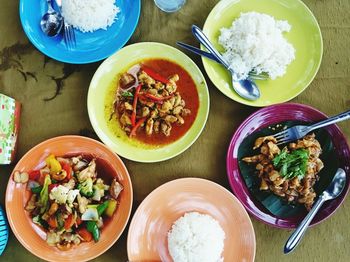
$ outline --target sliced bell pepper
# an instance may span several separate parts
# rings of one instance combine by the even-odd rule
[[[33,170],[29,172],[29,180],[31,180],[38,181],[38,180],[40,177],[40,170]]]
[[[86,226],[87,224],[87,229],[92,235],[95,242],[98,242],[100,237],[100,232],[98,227],[96,221],[87,221]]]
[[[77,230],[77,234],[78,233],[80,237],[82,237],[85,242],[89,242],[92,241],[93,237],[91,233],[85,228],[81,228]]]
[[[139,84],[136,89],[133,102],[133,109],[131,117],[132,126],[134,127],[135,126],[136,118],[136,112],[138,97],[138,95],[140,91],[142,85],[140,84]]]
[[[75,218],[71,213],[65,221],[64,226],[64,227],[67,231],[68,230],[75,224]]]
[[[142,118],[135,124],[135,125],[132,129],[130,133],[129,137],[135,136],[136,134],[137,129],[143,124],[146,119],[146,117]]]
[[[52,153],[50,156],[49,154],[49,158],[48,156],[45,161],[47,165],[50,169],[50,173],[52,174],[56,174],[62,170],[61,164],[59,162]]]
[[[49,168],[50,164],[51,159],[55,159],[55,156],[52,154],[50,154],[45,160],[47,166],[48,166]]]
[[[142,67],[142,69],[145,73],[157,81],[161,82],[165,84],[169,83],[169,80],[164,77],[158,73],[154,71],[148,67]]]
[[[55,216],[50,216],[47,221],[50,227],[54,229],[56,229],[58,226],[57,220]]]
[[[65,170],[67,174],[66,179],[69,180],[72,178],[72,167],[67,163],[61,163],[63,171],[64,170]]]
[[[105,209],[105,213],[108,217],[112,217],[117,207],[117,203],[119,203],[114,199],[110,199],[108,203],[108,206],[106,210]]]

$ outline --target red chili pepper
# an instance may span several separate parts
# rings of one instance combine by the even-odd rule
[[[130,133],[129,137],[131,137],[137,134],[136,133],[136,132],[139,127],[143,124],[146,119],[146,117],[142,118],[141,118],[132,129]]]
[[[63,171],[64,170],[65,170],[67,174],[66,179],[69,180],[71,179],[72,175],[72,170],[71,166],[67,163],[61,163]]]
[[[142,70],[148,75],[154,79],[165,84],[169,83],[169,80],[164,77],[158,73],[147,67],[143,67]]]
[[[132,126],[134,127],[135,126],[136,118],[136,111],[138,96],[142,85],[140,84],[139,84],[136,89],[134,96],[133,105],[133,111],[131,117]]]
[[[59,184],[51,184],[48,186],[48,190],[50,193],[52,189],[59,186]]]
[[[139,94],[138,98],[141,100],[141,99],[145,102],[143,103],[149,102],[153,102],[159,104],[163,104],[163,101],[159,101],[153,100],[148,97],[147,97],[143,94]]]
[[[37,181],[40,177],[40,170],[33,170],[29,172],[29,179],[32,180]]]
[[[154,101],[155,102],[162,102],[162,101],[170,99],[170,98],[174,96],[172,95],[171,95],[163,97],[158,97],[153,95],[149,93],[144,93],[143,95],[148,98]]]

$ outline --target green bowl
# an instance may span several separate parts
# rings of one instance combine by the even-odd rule
[[[292,27],[291,31],[284,34],[285,38],[295,47],[295,60],[288,67],[285,75],[274,80],[260,80],[256,81],[261,91],[261,97],[254,101],[245,100],[235,93],[231,85],[231,77],[224,67],[217,63],[206,58],[202,58],[204,67],[210,79],[219,90],[225,95],[233,100],[246,105],[260,107],[288,101],[300,94],[313,80],[321,64],[323,49],[322,35],[316,19],[308,7],[301,0],[221,0],[214,8],[209,15],[204,25],[203,30],[210,40],[219,51],[223,53],[224,49],[218,42],[218,38],[220,34],[220,28],[225,27],[230,27],[233,21],[239,17],[240,13],[253,11],[270,15],[279,20],[287,20]]]
[[[144,42],[127,46],[122,49],[104,61],[96,71],[90,84],[87,101],[89,118],[94,129],[101,140],[117,154],[128,159],[140,162],[156,162],[169,159],[178,155],[190,147],[200,135],[206,123],[209,111],[209,95],[207,85],[204,77],[200,70],[192,60],[179,50],[167,45],[159,43]],[[146,145],[134,139],[130,139],[120,127],[117,120],[114,125],[110,125],[108,109],[113,104],[117,75],[125,71],[131,66],[142,59],[158,58],[170,60],[182,66],[192,77],[196,85],[199,97],[199,109],[195,120],[191,127],[181,138],[170,144],[155,146]]]

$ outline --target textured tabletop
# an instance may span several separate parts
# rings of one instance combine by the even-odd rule
[[[18,156],[20,157],[36,144],[49,138],[60,135],[75,134],[96,138],[87,114],[86,98],[90,80],[100,63],[84,65],[72,65],[60,63],[46,57],[33,47],[24,34],[19,20],[18,9],[18,1],[0,0],[0,92],[15,98],[23,104]],[[210,94],[211,106],[208,122],[201,136],[186,152],[171,160],[154,164],[142,164],[123,159],[130,173],[134,190],[134,211],[140,203],[152,190],[166,182],[177,178],[194,176],[209,179],[229,188],[226,172],[226,151],[233,132],[246,117],[257,109],[239,104],[227,98],[207,79]],[[350,109],[350,0],[305,0],[306,5],[314,12],[323,33],[324,51],[322,65],[315,79],[306,91],[291,101],[312,106],[330,115]],[[308,230],[301,244],[292,254],[285,256],[282,252],[284,244],[290,233],[285,230],[271,228],[252,218],[257,240],[256,262],[285,261],[349,261],[350,253],[349,245],[350,241],[350,200],[346,199],[344,203],[334,215],[323,223]],[[202,26],[207,16],[217,0],[188,0],[185,6],[176,14],[167,14],[158,10],[152,0],[142,0],[142,8],[140,20],[137,29],[128,44],[143,41],[161,42],[174,46],[177,40],[197,45],[189,30],[192,23]],[[40,261],[21,245],[11,232],[8,246],[0,261]],[[93,261],[127,261],[126,244],[127,228],[120,239],[104,254]],[[0,166],[0,204],[4,206],[6,184],[13,166]],[[350,121],[339,125],[349,141],[350,135]],[[201,60],[196,55],[189,55],[204,72]]]

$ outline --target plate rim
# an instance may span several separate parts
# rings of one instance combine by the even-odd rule
[[[14,171],[23,158],[28,156],[39,147],[46,143],[50,143],[62,139],[80,139],[92,142],[98,144],[115,155],[120,161],[122,168],[126,171],[128,183],[130,184],[130,205],[128,209],[128,214],[126,222],[122,228],[121,232],[108,244],[104,250],[95,253],[88,257],[79,261],[89,261],[103,254],[109,250],[120,238],[129,222],[132,210],[134,198],[133,195],[133,188],[131,178],[129,172],[121,158],[111,150],[104,144],[94,139],[87,137],[76,135],[63,135],[47,139],[37,144],[25,153],[21,158],[16,164],[13,169],[10,175],[6,186],[5,195],[5,202],[6,216],[11,229],[12,233],[25,249],[35,256],[43,260],[55,262],[56,260],[52,259],[41,254],[33,251],[30,246],[23,238],[18,236],[21,232],[18,232],[12,219],[9,219],[9,214],[8,210],[10,210],[8,207],[10,204],[8,200],[8,196],[10,193],[9,187],[11,182]]]
[[[50,58],[60,62],[74,64],[88,64],[98,62],[105,59],[113,54],[117,51],[124,47],[125,45],[130,39],[134,33],[138,25],[140,17],[141,11],[141,0],[132,0],[136,2],[138,10],[137,11],[137,17],[134,24],[127,37],[123,40],[119,46],[118,45],[113,49],[112,49],[106,54],[102,56],[97,56],[96,58],[92,59],[81,60],[63,59],[56,55],[52,55],[47,52],[47,49],[42,50],[37,44],[34,37],[30,34],[24,25],[23,14],[22,10],[24,1],[28,1],[26,0],[20,0],[19,3],[19,13],[21,25],[22,29],[32,45],[41,53]]]
[[[298,224],[294,224],[286,218],[279,218],[265,210],[260,209],[249,205],[247,199],[251,199],[251,195],[245,183],[242,178],[238,165],[238,160],[232,158],[234,151],[241,145],[237,143],[237,141],[243,128],[258,115],[280,107],[296,107],[312,111],[317,114],[322,116],[328,118],[326,114],[311,106],[298,103],[279,103],[262,108],[249,115],[239,126],[234,132],[229,144],[226,157],[226,171],[231,190],[236,196],[246,209],[253,217],[267,225],[277,228],[284,229],[291,229],[296,228]],[[332,212],[325,214],[323,218],[316,222],[312,221],[310,226],[314,226],[323,222],[332,216],[340,207],[345,200],[350,190],[350,181],[349,183],[350,175],[349,170],[345,170],[347,177],[346,190],[342,193],[342,197],[337,205]],[[344,134],[338,126],[334,123],[333,127],[336,132],[338,132],[340,137],[345,144],[348,154],[350,154],[350,147]],[[232,170],[237,170],[237,173],[240,177],[238,178],[232,174]],[[275,219],[273,220],[275,221],[267,220],[265,214]],[[260,215],[255,211],[257,209],[264,214],[264,215]],[[258,200],[253,199],[252,202],[260,204]],[[235,185],[238,180],[240,185]],[[236,165],[238,168],[234,168]],[[349,165],[350,160],[348,162]]]
[[[231,97],[227,94],[226,94],[217,86],[213,80],[213,76],[207,73],[210,66],[207,61],[210,59],[204,57],[200,57],[205,71],[210,80],[215,87],[224,95],[228,98],[232,100],[241,104],[250,106],[258,108],[264,107],[276,104],[284,103],[289,101],[296,97],[306,90],[307,87],[312,83],[319,71],[323,58],[324,49],[322,32],[320,28],[319,24],[315,16],[309,7],[301,0],[294,0],[304,7],[314,21],[317,28],[318,33],[320,37],[320,57],[318,61],[317,67],[315,71],[310,79],[305,86],[290,98],[286,98],[276,102],[272,103],[271,102],[267,103],[258,103],[254,101],[246,100],[242,101],[238,101],[236,97]],[[204,23],[203,28],[203,33],[207,33],[209,23],[208,18],[215,15],[216,9],[219,9],[221,5],[225,5],[226,3],[233,2],[238,2],[235,0],[221,0],[215,5],[208,15]],[[200,45],[201,49],[205,51],[204,45]],[[250,0],[243,0],[248,1]]]
[[[122,157],[136,162],[143,163],[153,163],[162,162],[173,158],[178,156],[190,148],[198,139],[202,133],[207,123],[209,115],[210,109],[210,95],[207,83],[203,73],[198,66],[188,55],[184,53],[180,50],[172,46],[163,43],[157,42],[140,42],[128,45],[119,50],[102,62],[95,72],[90,82],[87,98],[87,105],[90,122],[94,130],[103,143],[108,147],[114,152]],[[98,122],[92,116],[93,114],[90,90],[91,90],[91,84],[96,76],[96,73],[101,67],[104,63],[108,64],[110,60],[114,59],[114,56],[117,56],[119,51],[132,47],[137,46],[142,46],[144,45],[153,45],[160,46],[174,50],[180,53],[185,56],[188,60],[196,69],[200,74],[201,80],[203,81],[207,99],[206,98],[207,108],[205,114],[205,121],[201,125],[200,129],[193,140],[185,146],[185,147],[174,154],[156,159],[150,159],[148,160],[140,159],[129,154],[122,153],[114,151],[114,147],[118,144],[111,143],[105,139],[106,135],[98,126]],[[178,140],[177,140],[170,144],[175,144]],[[191,126],[189,130],[185,134],[191,130],[192,126]],[[168,145],[166,145],[161,148],[164,148]],[[176,63],[179,64],[181,67],[181,63]],[[196,119],[198,117],[198,111]]]
[[[168,186],[173,183],[181,183],[181,182],[185,183],[188,181],[203,183],[206,183],[221,190],[235,201],[242,210],[242,212],[249,223],[249,227],[251,230],[253,238],[253,261],[255,260],[256,254],[256,236],[253,224],[248,212],[244,206],[238,198],[231,192],[222,185],[208,179],[196,177],[186,177],[182,178],[178,178],[167,182],[157,187],[150,192],[142,201],[138,206],[130,222],[127,237],[127,255],[130,260],[130,250],[129,246],[130,246],[131,231],[137,215],[141,212],[141,210],[147,201],[152,197],[158,193],[158,191],[164,187]]]

